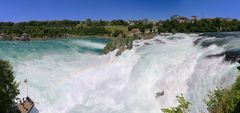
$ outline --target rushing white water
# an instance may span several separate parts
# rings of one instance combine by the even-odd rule
[[[119,58],[115,56],[116,51],[112,52],[107,55],[100,55],[93,52],[83,52],[76,49],[78,46],[96,49],[103,49],[104,43],[93,42],[84,40],[62,42],[64,45],[75,44],[75,46],[68,49],[63,49],[57,50],[53,47],[47,47],[46,51],[32,50],[20,58],[14,53],[4,58],[9,60],[14,64],[14,68],[17,80],[22,81],[26,78],[29,80],[29,95],[36,103],[36,108],[33,112],[48,113],[160,113],[162,108],[179,105],[176,100],[176,96],[182,93],[186,99],[192,103],[191,108],[191,113],[207,112],[203,99],[207,99],[207,95],[209,91],[218,87],[228,87],[235,81],[237,71],[236,64],[231,64],[227,62],[223,62],[223,57],[213,58],[206,58],[207,55],[223,52],[226,46],[217,46],[214,44],[204,48],[199,45],[194,45],[193,41],[201,37],[196,34],[177,34],[169,36],[158,36],[150,40],[139,40],[134,42],[134,49],[125,51]],[[21,92],[21,96],[26,96],[23,84],[20,85]],[[164,95],[156,98],[156,93],[164,91]]]

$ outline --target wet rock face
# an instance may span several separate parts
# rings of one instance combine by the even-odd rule
[[[104,51],[105,55],[106,54],[110,52],[116,50],[114,49],[119,49],[119,50],[116,56],[122,55],[120,54],[127,49],[129,50],[133,48],[133,44],[134,38],[130,37],[125,37],[127,38],[118,38],[114,39],[109,43],[105,46]]]
[[[116,48],[120,48],[124,46],[126,46],[127,42],[124,38],[118,38],[113,40],[113,44],[116,45]]]
[[[18,38],[17,40],[22,41],[28,41],[32,40],[28,37],[20,37],[22,38]]]
[[[158,98],[161,96],[164,96],[164,91],[160,92],[157,92],[155,97]]]
[[[201,43],[201,46],[204,47],[208,47],[215,44],[215,45],[220,46],[222,46],[228,43],[229,41],[229,39],[214,39],[212,40],[206,40]]]
[[[240,48],[239,43],[240,33],[238,32],[219,32],[215,33],[204,33],[199,35],[200,37],[193,42],[195,46],[196,45],[200,45],[202,48],[206,48],[213,45],[216,46],[222,47],[226,50],[234,49],[239,48]]]
[[[221,57],[224,56],[224,61],[231,62],[232,63],[236,62],[240,63],[240,50],[238,49],[234,49],[236,50],[229,50],[222,53],[212,55],[208,55],[207,58]]]
[[[199,36],[208,37],[214,37],[219,38],[232,37],[240,37],[240,34],[235,32],[214,32],[216,33],[211,32],[209,33],[204,33]]]
[[[212,45],[222,46],[228,43],[230,43],[228,42],[232,39],[228,38],[214,38],[212,39],[208,37],[201,37],[203,38],[199,38],[197,39],[193,42],[195,46],[198,45],[199,45],[204,48],[208,47]]]
[[[127,46],[127,50],[128,48],[129,50],[133,48],[133,40],[129,40],[131,41],[128,41],[126,45]]]
[[[240,60],[240,48],[239,44],[240,42],[239,37],[240,39],[240,33],[238,32],[226,32],[228,33],[223,32],[221,33],[205,33],[199,36],[201,37],[197,39],[193,42],[195,44],[193,45],[198,45],[202,47],[202,48],[206,48],[210,46],[216,46],[220,47],[225,51],[220,53],[208,55],[207,58],[222,57],[224,57],[224,61],[232,63],[234,63]]]
[[[204,38],[199,38],[197,39],[193,42],[195,46],[196,45],[199,44]]]
[[[238,69],[239,70],[240,70],[240,66],[236,68]]]
[[[232,62],[236,62],[240,60],[240,50],[235,50],[231,51],[226,51],[225,54],[225,61],[228,61],[234,63]]]
[[[183,39],[183,37],[172,36],[167,39],[171,40],[182,39]]]
[[[120,56],[127,48],[125,47],[121,47],[123,48],[120,48],[116,54],[116,56]]]

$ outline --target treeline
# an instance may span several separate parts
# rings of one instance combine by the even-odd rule
[[[208,19],[194,20],[196,21],[189,20],[185,22],[180,22],[176,20],[156,21],[137,20],[133,21],[116,20],[108,21],[101,20],[97,21],[92,21],[91,19],[87,19],[84,21],[73,21],[69,20],[53,21],[34,21],[14,23],[12,22],[0,22],[0,34],[3,34],[9,37],[13,37],[20,36],[25,33],[29,34],[33,38],[38,37],[42,38],[43,37],[53,38],[54,37],[65,37],[76,36],[93,35],[102,36],[117,37],[120,35],[129,35],[131,30],[135,29],[139,29],[142,33],[155,33],[170,32],[174,33],[179,32],[185,33],[196,32],[221,32],[236,31],[240,31],[240,21],[234,19],[230,21],[225,19],[219,18],[212,19]]]
[[[128,26],[128,30],[131,31],[133,29],[138,29],[143,33],[145,33],[146,29],[151,29],[152,30],[154,26],[155,25],[151,23],[147,24],[140,23],[135,25],[130,25]]]
[[[109,25],[116,26],[127,26],[127,22],[126,22],[122,20],[102,21],[104,20],[97,21],[93,21],[89,19],[85,20],[87,21],[73,21],[69,20],[53,21],[33,21],[16,23],[10,22],[0,22],[0,34],[3,34],[10,37],[18,36],[18,37],[25,33],[29,35],[33,38],[38,37],[42,38],[43,37],[51,37],[49,38],[58,37],[63,37],[74,36],[97,35],[109,35],[109,36],[114,33],[105,29],[105,26],[111,26]]]
[[[203,19],[196,21],[191,21],[187,22],[179,23],[176,21],[175,20],[171,21],[170,20],[164,21],[160,24],[162,25],[158,27],[159,32],[174,32],[172,33],[179,32],[185,33],[196,32],[223,32],[236,31],[240,31],[240,21],[239,21],[236,19],[234,19],[230,21],[223,19],[219,18],[216,18],[212,19]]]

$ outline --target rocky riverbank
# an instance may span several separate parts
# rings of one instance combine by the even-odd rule
[[[63,36],[50,36],[52,37],[48,36],[36,37],[26,34],[27,33],[20,35],[14,35],[16,34],[7,35],[3,33],[1,34],[0,35],[0,40],[6,40],[13,41],[17,40],[22,41],[39,40],[50,39],[67,38],[81,38],[92,37],[103,38],[107,38],[112,39],[115,38],[107,35],[75,35],[67,34]]]

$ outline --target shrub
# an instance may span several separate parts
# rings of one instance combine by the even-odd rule
[[[176,96],[177,100],[179,104],[177,107],[166,108],[160,109],[163,111],[161,112],[168,113],[188,113],[189,111],[189,106],[192,104],[190,102],[186,101],[184,97],[183,98],[183,94],[180,95],[182,96]]]
[[[205,101],[206,104],[208,108],[208,111],[212,113],[240,113],[240,107],[239,109],[240,101],[240,75],[234,84],[233,84],[231,88],[227,89],[219,88],[216,90],[210,92],[208,96],[209,98],[209,100]]]

